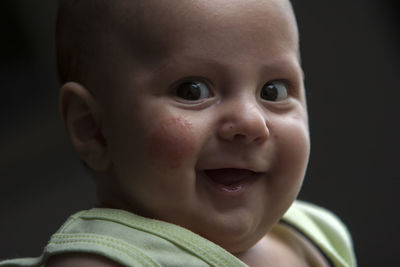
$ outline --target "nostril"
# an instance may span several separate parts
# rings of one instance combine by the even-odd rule
[[[246,144],[254,142],[257,143],[262,143],[266,141],[267,140],[267,136],[266,135],[260,136],[253,138],[250,136],[249,136],[242,134],[235,134],[232,139],[234,140],[231,140],[240,143],[244,143]]]
[[[260,136],[254,139],[256,140],[253,140],[257,143],[262,143],[266,141],[267,140],[267,136],[265,134],[264,136]]]
[[[246,136],[243,134],[236,134],[233,136],[233,140],[235,141],[242,142],[246,141]]]

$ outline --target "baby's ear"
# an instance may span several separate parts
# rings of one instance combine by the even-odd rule
[[[74,147],[80,157],[87,165],[91,169],[98,172],[106,171],[109,167],[110,161],[107,149],[107,144],[102,131],[102,113],[99,105],[87,88],[75,82],[68,82],[60,88],[60,109],[63,122]]]

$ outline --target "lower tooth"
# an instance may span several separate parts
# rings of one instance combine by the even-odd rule
[[[233,190],[231,191],[236,190],[240,189],[240,185],[234,185],[232,186],[225,186],[230,189],[228,190]]]

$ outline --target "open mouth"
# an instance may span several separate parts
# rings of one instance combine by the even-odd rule
[[[205,175],[211,183],[215,185],[220,189],[224,191],[238,191],[242,189],[256,179],[258,173],[245,169],[225,168],[223,169],[218,169],[204,170]]]

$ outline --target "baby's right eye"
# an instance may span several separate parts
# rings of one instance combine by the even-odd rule
[[[189,101],[196,101],[211,97],[212,95],[211,91],[208,86],[208,85],[202,82],[198,81],[188,81],[182,83],[176,87],[176,96],[182,99]]]

